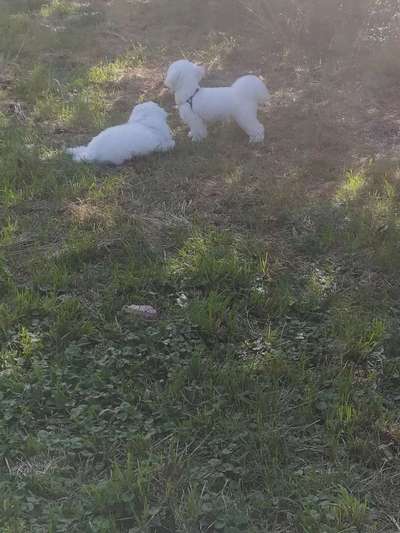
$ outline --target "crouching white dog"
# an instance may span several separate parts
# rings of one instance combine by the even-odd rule
[[[134,107],[127,123],[108,128],[92,139],[87,146],[80,146],[67,149],[67,153],[72,154],[74,161],[81,161],[120,164],[134,157],[146,155],[155,151],[167,151],[173,149],[175,145],[172,135],[167,123],[167,113],[159,106],[153,102],[145,102]]]
[[[201,88],[199,84],[205,73],[205,67],[197,65],[187,60],[179,60],[170,65],[165,80],[165,86],[174,93],[180,116],[183,121],[191,129],[189,134],[193,141],[200,141],[207,136],[207,122],[233,119],[248,134],[250,142],[262,142],[264,138],[264,127],[257,119],[258,106],[266,102],[269,98],[269,93],[263,82],[254,75],[246,75],[236,80],[231,87],[209,88]]]

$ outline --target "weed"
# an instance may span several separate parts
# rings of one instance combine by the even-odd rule
[[[231,300],[229,296],[224,296],[224,294],[211,291],[205,299],[195,299],[189,304],[188,313],[191,320],[200,330],[205,337],[210,340],[216,337],[230,338],[237,333],[237,313],[231,306]]]
[[[79,10],[80,6],[79,2],[68,2],[65,0],[51,0],[47,5],[43,4],[41,8],[40,13],[43,17],[48,17],[56,15],[61,16],[69,15]]]
[[[243,255],[228,235],[220,235],[211,233],[207,236],[200,235],[189,239],[177,256],[170,263],[170,269],[172,276],[181,280],[188,287],[206,290],[214,290],[228,288],[232,290],[238,290],[251,284],[255,266]]]
[[[384,340],[386,328],[385,321],[377,317],[369,317],[362,310],[347,304],[345,307],[340,305],[335,311],[335,315],[332,319],[333,334],[339,342],[339,349],[341,349],[343,357],[348,360],[352,360],[358,362],[363,362],[377,350]]]
[[[346,488],[342,487],[339,489],[338,500],[335,506],[335,511],[337,526],[340,528],[355,526],[359,532],[365,526],[368,519],[368,506],[366,502],[361,501],[357,498],[349,493]]]

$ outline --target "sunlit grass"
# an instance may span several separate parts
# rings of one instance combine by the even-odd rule
[[[104,127],[108,102],[104,95],[100,90],[89,90],[81,92],[79,95],[65,111],[66,124],[74,128],[81,128],[87,131],[90,128],[95,128],[100,129]]]
[[[211,290],[217,287],[235,289],[250,285],[254,276],[256,265],[249,260],[237,245],[229,234],[221,235],[211,233],[207,235],[200,235],[192,237],[179,252],[178,256],[171,261],[169,266],[172,276],[177,275],[185,279],[188,286],[207,290]]]
[[[366,180],[366,176],[361,172],[355,173],[351,171],[347,173],[345,182],[342,185],[337,192],[336,197],[339,202],[346,202],[356,199],[360,193],[364,185]]]
[[[1,226],[0,235],[0,245],[4,246],[12,242],[13,242],[13,238],[15,237],[17,231],[18,225],[17,221],[10,218],[8,220],[4,222],[2,228]]]
[[[369,511],[367,502],[361,500],[348,492],[348,490],[344,487],[339,488],[338,500],[334,507],[338,527],[343,528],[348,526],[348,524],[353,524],[359,529],[366,525],[369,518]]]
[[[41,6],[40,14],[44,17],[48,17],[56,15],[69,15],[78,11],[81,7],[81,2],[76,2],[68,0],[50,0],[50,2]]]
[[[101,84],[114,82],[118,82],[127,72],[129,70],[140,66],[143,64],[145,57],[145,51],[144,47],[140,45],[136,45],[132,49],[122,56],[118,57],[114,60],[109,62],[105,62],[95,66],[91,67],[88,73],[88,80],[90,83]]]
[[[221,68],[225,58],[235,50],[239,45],[234,36],[222,34],[215,34],[210,36],[208,47],[196,54],[196,61],[206,64],[208,68],[213,69]]]

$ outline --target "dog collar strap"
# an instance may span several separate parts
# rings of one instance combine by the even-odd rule
[[[187,99],[186,104],[187,102],[190,106],[193,111],[193,100],[197,93],[199,92],[200,88],[198,87],[190,98]]]

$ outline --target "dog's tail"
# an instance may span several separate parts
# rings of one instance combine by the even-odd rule
[[[67,153],[73,156],[72,157],[74,161],[88,161],[91,159],[88,157],[87,146],[76,146],[78,147],[68,148],[66,149],[66,153]]]
[[[264,83],[261,79],[254,75],[246,75],[238,79],[233,83],[232,87],[239,96],[241,98],[253,100],[255,103],[260,104],[266,103],[269,100],[270,96],[269,92]]]

